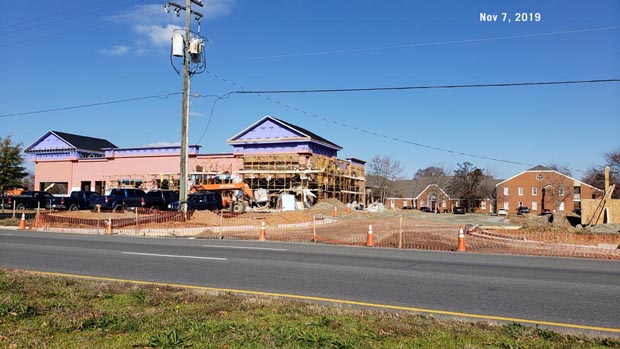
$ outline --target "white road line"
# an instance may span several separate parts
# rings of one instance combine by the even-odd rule
[[[271,248],[251,247],[236,246],[218,245],[201,245],[204,247],[226,248],[233,249],[238,249],[257,250],[280,251],[288,251],[287,249]]]
[[[0,236],[13,236],[13,234],[0,234]]]
[[[147,253],[129,252],[122,252],[123,254],[134,255],[151,256],[158,257],[179,258],[197,259],[212,260],[216,260],[225,261],[228,259],[224,258],[209,257],[195,256],[178,255],[156,254]]]

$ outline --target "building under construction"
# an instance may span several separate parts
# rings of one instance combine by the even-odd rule
[[[233,153],[219,154],[199,154],[200,146],[195,145],[189,146],[190,185],[241,182],[247,183],[252,190],[259,190],[267,195],[273,207],[282,193],[295,194],[299,201],[307,206],[320,199],[335,198],[345,203],[365,203],[365,162],[354,158],[338,159],[337,155],[341,147],[303,128],[269,116],[265,116],[228,140],[233,149]],[[49,131],[26,149],[31,161],[35,162],[35,188],[58,194],[67,194],[73,190],[92,190],[102,193],[109,189],[121,187],[134,187],[146,190],[163,189],[178,189],[179,179],[179,158],[180,150],[179,146],[119,148],[107,140],[54,131]]]

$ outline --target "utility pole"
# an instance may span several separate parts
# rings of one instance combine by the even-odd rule
[[[185,11],[185,24],[183,38],[183,93],[182,108],[181,131],[180,168],[180,176],[179,183],[180,187],[179,198],[180,204],[178,209],[185,214],[187,211],[188,187],[188,148],[189,138],[188,133],[189,125],[190,103],[190,78],[197,70],[190,70],[190,61],[196,62],[195,55],[200,56],[201,52],[196,52],[196,47],[191,45],[190,37],[191,29],[191,17],[193,14],[198,22],[203,15],[201,13],[191,10],[192,3],[202,7],[203,5],[201,0],[186,0],[185,7],[173,2],[169,2],[164,7],[167,13],[171,5],[178,17],[181,10]],[[202,51],[202,43],[200,43],[198,51]]]

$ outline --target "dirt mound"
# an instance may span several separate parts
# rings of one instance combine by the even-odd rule
[[[335,207],[337,208],[338,212],[342,213],[347,211],[347,206],[337,199],[333,198],[328,199],[321,199],[314,205],[308,210],[316,213],[325,213],[329,214],[333,213]]]
[[[235,226],[260,225],[262,221],[267,225],[274,225],[300,223],[311,221],[313,215],[307,211],[268,212],[249,212],[234,216],[225,215],[221,217],[219,214],[211,211],[196,211],[188,222],[199,224],[218,226]]]

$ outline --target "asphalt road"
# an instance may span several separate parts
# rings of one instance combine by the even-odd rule
[[[93,236],[0,230],[0,267],[125,279],[308,296],[442,311],[533,320],[539,322],[553,322],[620,330],[620,263],[616,261],[479,254],[330,246],[325,245],[191,239],[155,239],[114,236]]]

